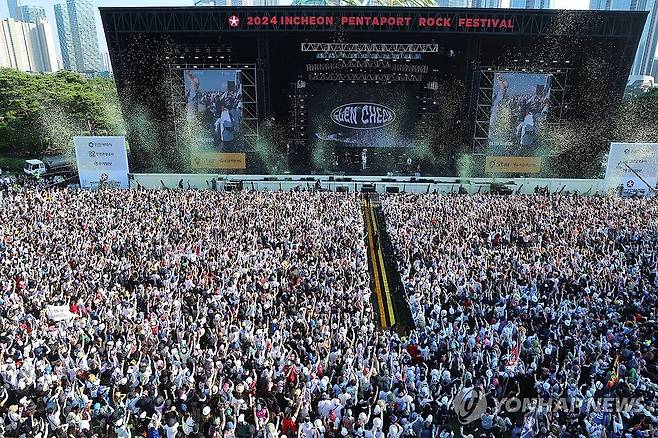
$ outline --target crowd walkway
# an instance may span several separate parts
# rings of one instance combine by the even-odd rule
[[[374,193],[365,197],[363,202],[364,214],[364,222],[366,226],[369,263],[372,287],[376,302],[375,309],[378,315],[378,323],[383,328],[396,329],[402,333],[407,332],[411,327],[413,320],[406,299],[401,279],[395,261],[393,247],[386,231],[386,224],[378,194]]]

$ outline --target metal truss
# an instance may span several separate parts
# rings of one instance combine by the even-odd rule
[[[361,81],[374,82],[378,81],[383,82],[420,82],[424,79],[422,75],[406,74],[376,73],[346,73],[324,72],[315,72],[309,74],[309,80],[314,81]]]
[[[352,60],[360,59],[371,59],[394,60],[417,60],[422,59],[423,53],[401,53],[395,52],[391,53],[373,52],[355,52],[340,51],[336,52],[316,52],[316,59],[354,59]]]
[[[427,74],[430,68],[426,65],[402,64],[392,64],[391,70],[398,72],[412,73],[419,74]]]
[[[309,72],[318,71],[327,71],[349,69],[391,69],[391,62],[383,60],[355,60],[349,59],[347,60],[341,60],[337,62],[325,63],[307,64],[305,69]]]
[[[401,73],[422,74],[427,74],[430,68],[426,65],[402,64],[394,63],[384,60],[341,60],[337,62],[325,63],[306,64],[306,72],[340,71],[343,70],[352,70],[356,69],[363,70],[388,70]]]
[[[301,52],[352,52],[359,53],[363,52],[394,53],[436,53],[440,50],[438,44],[413,43],[409,44],[370,43],[313,43],[301,42]]]
[[[513,72],[539,74],[550,74],[551,78],[550,85],[550,93],[548,125],[559,125],[562,121],[562,117],[566,104],[565,100],[568,88],[568,76],[570,68],[556,68],[535,67],[535,68],[515,66],[513,67],[485,67],[475,71],[474,75],[479,76],[479,86],[477,93],[475,112],[475,121],[473,131],[473,153],[480,154],[485,154],[489,146],[488,139],[491,113],[493,102],[494,76],[497,73]]]

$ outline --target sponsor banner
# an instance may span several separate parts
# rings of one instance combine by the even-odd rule
[[[525,157],[503,156],[486,156],[485,171],[487,173],[512,173],[535,174],[541,171],[541,157]]]
[[[78,316],[70,311],[67,305],[59,306],[48,305],[46,309],[46,313],[48,318],[54,321],[58,322],[64,320],[72,319]]]
[[[652,193],[651,188],[655,188],[658,181],[658,144],[652,143],[611,143],[605,180],[607,190],[617,190],[623,196],[635,196],[639,195],[646,196]]]
[[[128,162],[124,136],[85,136],[74,138],[77,167],[82,188],[98,188],[100,184],[128,189]]]
[[[192,169],[246,169],[246,157],[245,153],[217,153],[209,152],[207,153],[193,153],[191,159]]]

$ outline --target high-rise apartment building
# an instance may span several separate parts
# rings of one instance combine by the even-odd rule
[[[59,43],[63,68],[66,70],[76,70],[77,68],[75,61],[75,54],[69,19],[68,10],[66,3],[62,3],[60,4],[55,4],[54,9]]]
[[[472,5],[472,7],[477,8],[499,8],[504,7],[503,3],[505,3],[501,0],[473,0]]]
[[[105,52],[104,51],[101,55],[102,61],[102,71],[108,72],[112,72],[111,59],[110,61],[109,53]]]
[[[528,9],[550,9],[552,6],[552,0],[511,0],[510,5],[511,8]]]
[[[19,0],[7,0],[8,10],[9,14],[9,18],[14,18],[12,19],[19,20],[20,18],[20,9],[19,11],[20,5]]]
[[[52,72],[58,69],[53,35],[49,22],[44,18],[39,18],[36,23],[28,23],[15,20],[10,18],[2,21],[0,31],[0,67],[7,67],[23,71],[40,72]]]
[[[19,16],[21,21],[26,22],[37,23],[38,18],[46,18],[46,12],[45,8],[36,6],[27,5],[23,5],[19,7]]]
[[[101,67],[101,61],[97,37],[94,15],[94,5],[93,0],[67,0],[66,3],[55,5],[55,13],[62,57],[65,68],[74,69],[81,72],[92,71],[98,71]]]
[[[472,6],[472,2],[469,0],[438,0],[436,4],[440,7],[463,7],[463,8]]]

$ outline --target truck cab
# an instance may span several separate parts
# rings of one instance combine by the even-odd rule
[[[40,160],[36,159],[29,159],[25,160],[24,169],[23,169],[25,174],[30,175],[34,177],[39,177],[46,172],[46,167],[44,162]]]

